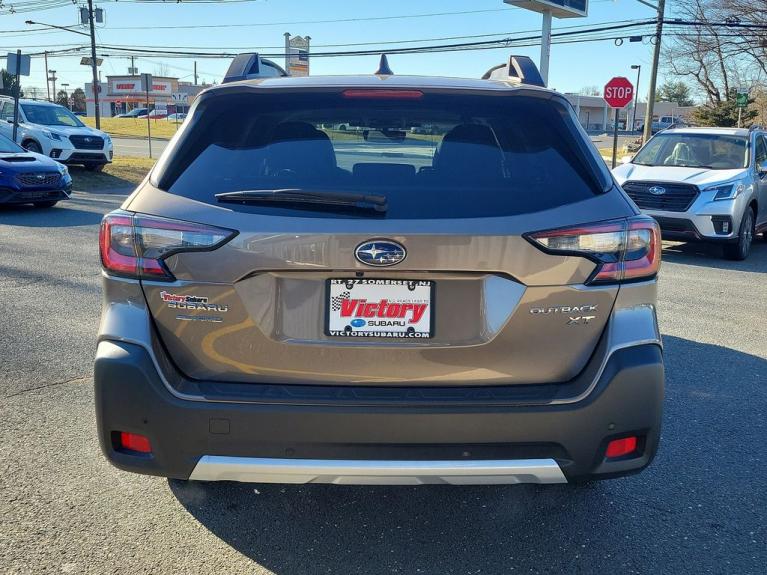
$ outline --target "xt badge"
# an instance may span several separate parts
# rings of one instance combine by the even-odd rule
[[[569,318],[566,325],[585,325],[591,323],[589,322],[597,317],[595,316],[569,316]]]

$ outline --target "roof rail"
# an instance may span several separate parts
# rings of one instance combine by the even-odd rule
[[[482,79],[498,79],[523,84],[545,87],[545,83],[537,67],[530,57],[518,55],[510,55],[508,62],[495,66],[487,71],[482,77]]]
[[[232,61],[224,77],[222,83],[227,83],[250,79],[270,77],[283,77],[288,76],[284,69],[272,61],[264,58],[259,57],[258,53],[243,53],[236,56]]]

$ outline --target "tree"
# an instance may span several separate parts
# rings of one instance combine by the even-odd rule
[[[72,93],[71,100],[72,98],[72,111],[79,112],[86,113],[86,97],[85,93],[83,89],[78,87]]]
[[[59,90],[56,95],[55,99],[55,103],[63,106],[69,108],[68,95],[65,90]]]
[[[15,96],[15,92],[17,80],[16,76],[8,73],[5,69],[0,70],[0,74],[2,77],[2,87],[0,90],[0,94],[4,95]],[[20,90],[20,97],[24,96],[23,90]]]
[[[599,86],[593,85],[589,86],[586,86],[580,89],[580,95],[589,96],[601,96],[602,92]]]
[[[690,89],[688,85],[681,81],[670,81],[662,84],[656,92],[656,102],[662,101],[675,102],[679,106],[684,107],[693,105],[693,101],[690,97]]]
[[[727,99],[721,101],[714,104],[708,104],[695,109],[692,113],[691,118],[694,124],[702,126],[735,127],[738,123],[738,117],[739,111],[736,103],[737,89],[732,89]],[[750,126],[759,114],[756,109],[743,108],[741,114],[741,126],[746,127]],[[749,106],[753,104],[756,100],[749,98]]]

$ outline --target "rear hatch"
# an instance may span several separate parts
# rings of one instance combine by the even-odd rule
[[[570,107],[549,93],[510,89],[481,91],[375,90],[351,87],[284,91],[246,86],[201,97],[192,116],[143,189],[126,206],[130,212],[192,222],[181,245],[163,255],[159,278],[143,277],[142,285],[161,340],[174,363],[190,378],[212,381],[355,385],[485,385],[563,382],[575,376],[590,358],[609,318],[618,286],[591,282],[599,266],[594,258],[565,249],[551,250],[528,234],[605,220],[620,220],[634,214],[576,125]],[[149,217],[143,222],[149,238],[164,222]]]

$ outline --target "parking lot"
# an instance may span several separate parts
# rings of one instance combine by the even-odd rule
[[[53,209],[12,208],[0,210],[0,289],[5,319],[0,324],[0,492],[0,571],[11,573],[423,573],[720,573],[759,574],[767,570],[767,505],[765,440],[767,427],[767,241],[757,241],[748,260],[734,263],[720,258],[718,249],[689,244],[665,244],[658,309],[665,346],[667,375],[664,426],[660,451],[654,464],[641,475],[585,486],[417,487],[270,486],[231,484],[192,484],[119,472],[101,456],[96,438],[92,385],[92,364],[101,303],[97,239],[100,216],[122,203],[125,193],[80,193]]]

